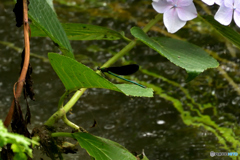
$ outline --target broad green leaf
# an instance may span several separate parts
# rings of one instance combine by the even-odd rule
[[[82,133],[74,133],[73,135],[77,140],[79,142],[80,146],[86,150],[87,150],[88,154],[93,157],[97,160],[136,160],[136,157],[132,154],[125,148],[119,144],[110,140],[92,135],[88,133],[80,132]]]
[[[63,23],[62,25],[66,33],[69,40],[117,40],[123,37],[121,34],[113,30],[99,26],[86,24],[76,23]],[[33,25],[31,25],[31,29],[32,37],[46,37],[47,35],[46,33],[40,30],[36,27]]]
[[[72,53],[72,49],[69,41],[59,21],[55,12],[54,11],[45,0],[32,0],[30,4],[29,5],[29,17],[32,21],[33,24],[41,30],[45,32],[54,42],[55,43],[59,46],[64,55],[65,55],[71,58],[74,58],[74,55]]]
[[[230,27],[229,26],[225,26],[221,24],[215,20],[214,19],[212,16],[208,16],[200,17],[199,15],[200,18],[209,24],[219,33],[224,37],[227,39],[240,49],[240,34],[234,30]]]
[[[162,37],[160,38],[151,38],[146,35],[141,29],[137,27],[133,27],[131,30],[132,35],[156,51],[176,65],[184,69],[188,72],[188,77],[187,81],[189,81],[193,79],[198,75],[205,70],[209,68],[215,68],[219,66],[218,62],[202,49],[201,48],[197,46],[187,42],[169,38]]]
[[[124,93],[126,95],[137,96],[152,97],[153,95],[153,90],[150,88],[143,88],[133,84],[116,84],[116,85],[110,82],[98,74],[88,67],[80,63],[73,59],[60,55],[56,53],[49,53],[48,57],[53,68],[61,80],[65,87],[68,91],[76,90],[82,88],[101,88],[108,89]]]

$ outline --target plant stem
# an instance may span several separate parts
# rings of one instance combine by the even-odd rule
[[[65,115],[63,115],[62,119],[65,123],[66,124],[70,127],[75,129],[76,130],[80,132],[79,127],[80,126],[78,126],[67,119],[66,113]]]
[[[157,14],[154,19],[151,20],[143,29],[143,30],[146,34],[151,28],[152,27],[159,21],[162,20],[162,14]]]
[[[21,72],[20,76],[17,83],[16,95],[14,95],[16,100],[18,100],[21,95],[25,81],[26,76],[29,64],[30,55],[30,51],[29,34],[29,30],[28,15],[28,11],[27,0],[23,0],[23,18],[24,40],[25,50],[24,63]],[[11,122],[14,111],[15,102],[13,99],[7,116],[5,119],[4,124],[4,126],[7,128]],[[15,88],[14,89],[15,91]]]
[[[79,126],[68,120],[66,114],[62,116],[64,117],[62,119],[65,123],[66,124],[70,127],[74,129],[79,132],[87,132],[85,129]]]
[[[70,93],[67,91],[66,91],[61,97],[58,104],[58,108],[59,110],[62,106],[63,107],[65,97]]]
[[[53,126],[56,121],[57,121],[65,115],[73,106],[85,91],[86,89],[87,88],[83,88],[81,89],[76,91],[76,92],[64,107],[63,107],[56,112],[46,121],[44,125],[51,126]]]
[[[54,137],[67,137],[74,138],[72,134],[73,133],[59,132],[55,132],[57,133],[52,133],[51,136]]]
[[[135,47],[136,43],[136,41],[133,41],[131,42],[126,46],[119,52],[111,58],[104,64],[100,67],[102,68],[103,67],[108,67],[115,63],[116,61],[122,57],[134,47]]]
[[[108,67],[115,63],[116,61],[122,57],[134,47],[136,46],[136,41],[133,41],[131,42],[126,46],[118,53],[107,61],[106,63],[101,66],[102,67]],[[145,33],[149,31],[151,28],[153,26],[160,20],[162,19],[162,15],[160,14],[159,14],[155,16],[155,18],[150,21],[143,29],[143,30]]]

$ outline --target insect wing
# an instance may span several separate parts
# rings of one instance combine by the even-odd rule
[[[112,72],[119,75],[129,75],[134,73],[138,71],[139,70],[139,66],[136,64],[129,64],[131,65],[127,65],[118,67],[113,67],[105,68],[105,70]]]

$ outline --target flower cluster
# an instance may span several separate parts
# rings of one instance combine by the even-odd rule
[[[174,33],[176,32],[185,25],[187,21],[191,20],[197,17],[197,13],[193,0],[153,0],[152,5],[155,10],[159,13],[163,13],[163,21],[169,33]],[[201,0],[208,5],[211,5],[216,4],[220,6],[219,10],[217,12],[214,17],[217,21],[223,25],[228,25],[232,22],[232,17],[239,28],[240,26],[240,0]]]

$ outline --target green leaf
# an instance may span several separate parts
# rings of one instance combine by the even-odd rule
[[[119,144],[110,140],[92,135],[88,133],[80,132],[82,133],[74,133],[73,135],[77,140],[82,148],[86,149],[89,155],[93,157],[97,160],[136,160],[136,157],[132,155],[129,151]]]
[[[13,160],[27,160],[28,159],[26,155],[22,152],[18,152],[20,153],[15,153],[14,156]]]
[[[69,40],[117,40],[123,37],[121,34],[113,30],[106,28],[94,25],[85,24],[77,23],[64,23],[62,25],[66,33]],[[45,37],[47,36],[46,33],[40,30],[36,27],[33,25],[31,25],[31,32],[32,37]]]
[[[12,144],[11,147],[12,151],[15,152],[24,152],[25,150],[26,149],[22,146],[17,144]]]
[[[1,132],[0,137],[0,147],[1,147],[5,146],[8,142],[8,139],[2,134],[6,134],[7,132],[7,130],[3,125],[2,121],[0,119],[0,134]]]
[[[54,10],[53,1],[54,0],[46,0],[46,1],[53,10]]]
[[[15,133],[11,133],[7,132],[7,130],[4,126],[1,120],[0,121],[0,147],[3,147],[3,145],[10,144],[12,144],[11,148],[12,146],[13,151],[18,152],[23,152],[27,153],[31,158],[32,156],[32,149],[28,146],[30,146],[32,142],[32,144],[37,144],[38,146],[38,143],[32,140],[21,135]],[[18,155],[20,156],[23,154]]]
[[[219,33],[240,49],[240,34],[234,30],[230,27],[229,26],[225,26],[221,24],[215,20],[214,19],[212,16],[208,16],[200,17],[199,15],[200,18],[209,24]]]
[[[72,53],[72,49],[69,41],[59,21],[55,12],[54,11],[45,0],[33,0],[29,5],[29,17],[32,21],[33,24],[39,29],[43,31],[57,44],[58,44],[63,54],[71,58],[74,58],[74,55]]]
[[[82,88],[101,88],[108,89],[124,93],[126,95],[137,96],[152,97],[153,95],[153,90],[150,88],[143,88],[136,85],[130,84],[114,84],[110,82],[98,74],[88,67],[80,63],[73,59],[60,55],[56,53],[49,53],[48,56],[51,64],[53,68],[63,83],[66,89],[66,90],[70,91],[75,90]]]
[[[153,90],[150,88],[143,88],[136,85],[130,84],[114,84],[117,88],[121,90],[122,92],[128,96],[137,96],[148,97],[152,97],[153,95]]]
[[[206,52],[201,48],[197,46],[187,42],[169,38],[162,37],[160,38],[151,38],[146,35],[141,29],[137,27],[133,27],[131,30],[132,35],[156,51],[176,65],[186,70],[189,76],[188,77],[187,81],[189,81],[196,77],[198,75],[205,70],[209,68],[214,68],[218,67],[219,63]]]

